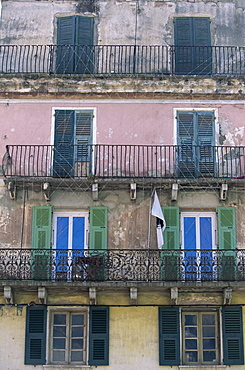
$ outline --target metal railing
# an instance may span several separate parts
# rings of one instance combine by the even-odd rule
[[[0,280],[23,280],[66,281],[103,281],[116,282],[121,281],[164,282],[172,281],[181,282],[204,282],[227,281],[245,281],[245,250],[161,250],[157,249],[111,250],[69,250],[45,249],[39,250],[35,249],[0,249]]]
[[[97,144],[95,145],[78,145],[70,146],[60,145],[56,146],[46,145],[8,145],[2,163],[3,173],[5,177],[29,177],[44,178],[48,177],[59,178],[87,178],[92,176],[100,178],[198,178],[206,177],[221,178],[243,178],[245,174],[245,146],[212,146],[174,145],[117,145]]]
[[[55,45],[0,45],[0,74],[67,74],[71,75],[75,74],[108,75],[139,75],[143,74],[158,75],[178,74],[183,75],[207,75],[244,76],[245,72],[245,47],[231,46],[179,46],[157,45],[148,45],[144,46],[138,45]]]

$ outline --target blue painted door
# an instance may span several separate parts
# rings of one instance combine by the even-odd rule
[[[192,214],[188,215],[183,215],[183,238],[184,260],[184,280],[189,281],[211,281],[215,280],[214,255],[215,242],[214,241],[214,216],[206,214],[204,215],[199,214],[197,215]]]
[[[62,214],[60,215],[55,215],[54,224],[54,231],[55,235],[54,242],[56,260],[55,263],[55,279],[57,280],[61,279],[62,280],[72,280],[73,267],[76,263],[78,257],[83,255],[83,251],[85,248],[85,216],[77,216],[69,214],[69,215]]]

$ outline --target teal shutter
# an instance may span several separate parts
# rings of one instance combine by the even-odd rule
[[[63,178],[72,177],[74,173],[74,135],[75,115],[75,111],[65,110],[57,110],[55,113],[55,127],[54,150],[54,154],[53,173],[54,177],[59,177]]]
[[[244,357],[243,334],[242,311],[242,307],[223,307],[222,311],[223,327],[223,338],[224,350],[223,348],[224,356],[224,365],[244,365]]]
[[[179,273],[179,265],[180,257],[179,253],[180,249],[180,242],[179,207],[173,206],[175,207],[162,207],[163,214],[166,222],[166,228],[163,234],[164,241],[163,250],[159,253],[161,253],[161,281],[178,281]]]
[[[220,256],[219,261],[219,279],[222,281],[232,281],[236,280],[236,254],[235,250],[236,248],[236,222],[235,207],[218,207],[218,244],[220,252],[219,253]]]
[[[210,25],[210,18],[202,17],[176,17],[174,21],[175,27],[175,72],[181,74],[207,74],[212,72],[212,55],[211,48]]]
[[[108,214],[107,207],[90,207],[90,239],[89,248],[92,249],[107,249],[107,235],[108,231],[107,226],[107,222]]]
[[[82,111],[80,112],[76,112],[75,133],[75,143],[77,146],[76,156],[76,160],[79,162],[90,162],[91,160],[91,154],[92,150],[91,146],[92,142],[92,131],[93,115],[93,111]]]
[[[52,206],[33,206],[32,221],[32,240],[31,263],[31,274],[32,279],[37,280],[47,280],[49,277],[49,271],[51,271],[51,236],[52,214]]]
[[[57,18],[57,46],[56,69],[56,73],[61,74],[68,74],[73,73],[75,61],[74,56],[75,51],[74,47],[75,43],[75,18],[76,17],[72,16]]]
[[[177,154],[178,158],[178,177],[191,177],[195,176],[197,171],[196,159],[195,150],[196,152],[195,140],[196,136],[195,123],[195,112],[183,112],[179,111],[177,114],[177,119],[178,125],[177,130],[178,142],[177,140],[178,148]]]
[[[25,353],[25,365],[44,365],[46,361],[46,357],[45,353],[46,349],[46,307],[40,307],[34,306],[36,307],[27,307],[26,320],[26,330]]]
[[[196,151],[198,162],[198,175],[205,175],[209,176],[214,174],[215,168],[215,164],[214,141],[214,112],[196,112],[197,120],[197,143],[198,147]]]
[[[172,366],[176,366],[180,365],[180,332],[179,311],[179,307],[159,307],[159,365]]]
[[[102,365],[106,366],[109,365],[109,307],[104,307],[90,306],[89,342],[89,365],[97,366]]]

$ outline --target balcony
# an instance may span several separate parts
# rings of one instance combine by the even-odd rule
[[[157,249],[111,250],[72,250],[44,249],[40,250],[34,249],[0,249],[0,280],[17,281],[86,282],[204,282],[245,282],[245,250],[161,250]]]
[[[8,145],[2,162],[3,174],[6,179],[44,179],[92,179],[96,178],[101,179],[162,179],[206,179],[244,179],[245,165],[244,159],[245,153],[245,146],[216,146],[170,145],[117,145],[97,144],[95,145],[54,146],[48,145]]]
[[[245,71],[245,47],[231,46],[185,46],[149,45],[145,46],[135,45],[95,45],[91,46],[73,45],[0,45],[0,74],[37,74],[60,75],[185,75],[240,76],[244,77]]]

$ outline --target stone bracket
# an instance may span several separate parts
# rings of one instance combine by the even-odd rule
[[[38,287],[38,295],[39,303],[42,304],[47,304],[47,296],[48,298],[47,289],[44,287]]]
[[[95,287],[90,287],[89,290],[89,295],[90,305],[96,305],[97,303],[97,292]]]
[[[170,290],[170,295],[172,303],[175,305],[178,303],[178,287],[172,287]]]
[[[223,304],[225,305],[229,304],[228,305],[231,303],[232,295],[232,288],[225,288],[223,292]]]
[[[4,286],[4,297],[6,301],[7,304],[14,304],[13,291],[11,286]]]
[[[135,288],[131,287],[130,290],[130,304],[135,305],[137,304],[137,296],[138,292],[137,288]]]

